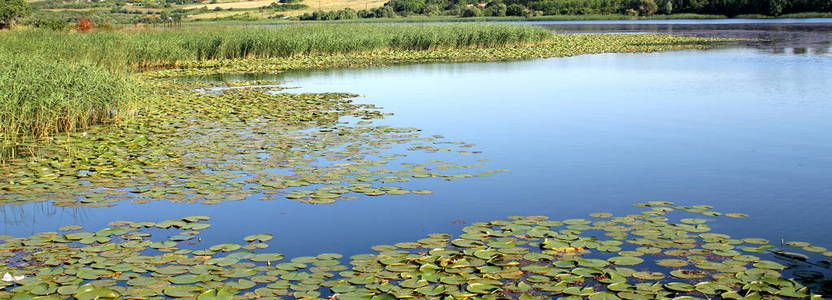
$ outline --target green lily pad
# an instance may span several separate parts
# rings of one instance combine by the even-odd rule
[[[628,256],[620,256],[616,257],[613,257],[608,259],[609,262],[616,265],[630,265],[628,266],[641,264],[645,260],[643,259],[638,257]]]
[[[234,243],[223,243],[225,244],[221,244],[215,245],[209,248],[209,250],[214,251],[218,251],[229,252],[237,250],[241,248],[241,245]]]
[[[253,242],[257,241],[261,242],[265,242],[273,239],[273,235],[269,234],[256,234],[254,235],[250,235],[243,238],[247,242]]]
[[[676,268],[681,267],[688,265],[688,262],[683,260],[675,259],[661,259],[656,261],[656,264],[661,266],[670,267]]]
[[[592,300],[617,300],[621,299],[615,294],[610,292],[598,292],[589,295],[589,299]]]
[[[659,280],[664,278],[666,276],[662,273],[658,272],[652,272],[640,271],[642,272],[637,272],[633,273],[633,277],[644,280]]]
[[[230,288],[226,288],[222,288],[214,289],[210,289],[203,292],[198,295],[197,300],[229,300],[233,299],[237,294],[237,290]]]
[[[703,278],[708,276],[708,273],[701,271],[697,270],[679,269],[678,270],[674,270],[670,272],[670,275],[677,278],[688,279],[690,279]]]
[[[169,286],[163,289],[163,293],[168,296],[177,298],[194,297],[200,294],[204,290],[200,287],[195,285],[175,285],[173,286]]]
[[[121,295],[116,291],[112,289],[106,288],[95,287],[91,285],[86,285],[79,288],[78,291],[72,296],[79,300],[88,300],[111,299],[119,299]]]
[[[495,285],[479,283],[472,283],[467,285],[466,290],[473,293],[480,294],[489,294],[494,293],[500,290],[500,287]]]
[[[673,282],[665,284],[665,287],[671,290],[682,292],[690,292],[695,290],[695,286],[691,284],[687,283],[677,282]]]

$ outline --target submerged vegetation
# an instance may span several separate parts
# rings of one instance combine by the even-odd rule
[[[773,243],[762,238],[736,237],[710,231],[709,220],[719,216],[743,218],[745,214],[716,212],[708,205],[679,206],[669,202],[655,201],[636,205],[649,208],[641,213],[618,216],[608,213],[594,213],[587,219],[550,220],[543,216],[516,217],[472,224],[462,229],[462,234],[435,233],[417,241],[372,247],[377,253],[351,255],[347,266],[342,254],[330,253],[285,259],[283,254],[260,251],[274,238],[271,234],[253,234],[241,238],[239,242],[200,246],[199,231],[211,227],[209,216],[193,216],[158,222],[116,221],[97,231],[81,232],[81,226],[64,226],[57,232],[45,232],[26,237],[2,236],[0,272],[7,274],[0,297],[16,299],[108,299],[117,298],[278,299],[283,296],[305,299],[391,299],[414,298],[454,299],[549,299],[555,297],[570,299],[742,299],[821,298],[820,293],[831,293],[829,268],[832,251],[804,242]],[[158,238],[160,232],[167,233],[167,237]]]

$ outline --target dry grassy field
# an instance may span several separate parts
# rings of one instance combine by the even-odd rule
[[[326,11],[339,10],[346,8],[351,8],[357,10],[376,8],[382,6],[387,0],[303,0],[299,3],[309,6],[303,9],[279,12],[271,10],[256,10],[259,8],[268,6],[279,0],[218,0],[208,4],[208,0],[203,3],[184,5],[175,5],[169,8],[148,8],[132,4],[127,4],[124,8],[133,11],[150,12],[157,13],[164,10],[181,9],[195,9],[206,8],[212,11],[193,12],[186,17],[189,19],[196,20],[200,20],[229,17],[234,15],[247,14],[253,15],[259,18],[265,18],[273,16],[277,14],[288,16],[297,16],[318,10]],[[90,8],[45,8],[44,11],[57,12],[103,12],[108,11],[111,7],[92,7]],[[47,0],[26,0],[32,3]],[[219,11],[214,11],[214,9],[222,9]]]
[[[333,10],[338,10],[346,8],[351,8],[357,10],[366,9],[370,9],[382,6],[388,0],[306,0],[299,2],[310,7],[304,9],[281,12],[279,13],[288,16],[297,16],[309,12],[320,10],[326,11]],[[238,11],[227,11],[209,12],[200,14],[192,15],[191,19],[208,19],[229,16],[244,13],[238,10],[252,9],[267,6],[277,1],[273,0],[255,0],[251,1],[223,1],[212,4],[196,4],[183,7],[189,9],[206,7],[212,10],[218,7],[222,9],[228,9],[232,8]],[[274,14],[273,12],[267,12],[249,11],[247,12],[262,17]]]
[[[306,9],[285,12],[284,14],[290,16],[300,15],[307,12],[311,12],[317,10],[329,11],[330,10],[338,10],[346,8],[351,8],[357,10],[366,9],[370,9],[382,6],[388,0],[305,0],[302,2],[310,7]]]
[[[237,9],[256,8],[270,5],[272,3],[276,1],[272,0],[257,0],[255,1],[248,1],[228,2],[212,4],[198,4],[186,6],[183,8],[189,9],[205,7],[209,9],[213,9],[219,7],[223,9],[227,9],[232,8]]]
[[[189,16],[189,19],[194,20],[208,20],[216,18],[222,18],[242,14],[250,14],[258,17],[259,18],[265,18],[275,14],[274,12],[247,11],[220,11],[218,12],[210,12],[199,14]]]

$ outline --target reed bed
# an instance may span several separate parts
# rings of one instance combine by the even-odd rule
[[[127,73],[114,71],[87,63],[79,62],[60,62],[53,59],[35,55],[23,56],[0,53],[0,129],[0,160],[15,156],[21,139],[45,137],[60,132],[67,132],[99,123],[117,120],[130,113],[139,102],[141,91],[140,84]]]
[[[486,48],[540,42],[552,36],[549,31],[541,27],[503,24],[446,24],[424,25],[316,25],[287,26],[271,28],[239,27],[209,27],[136,31],[132,32],[114,31],[105,31],[86,34],[72,34],[44,31],[21,31],[0,35],[0,47],[19,53],[37,53],[77,61],[86,61],[112,69],[138,69],[171,65],[182,61],[251,58],[272,58],[310,55],[401,50],[421,50],[467,48]]]

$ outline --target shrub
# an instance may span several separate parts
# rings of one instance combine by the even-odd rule
[[[68,27],[68,22],[58,18],[50,17],[38,17],[30,20],[27,24],[34,27],[42,29],[53,30],[59,31],[64,30]]]
[[[482,16],[482,12],[479,8],[475,7],[469,7],[465,9],[462,14],[462,17],[477,17]]]
[[[523,6],[519,4],[510,4],[512,5],[508,5],[506,11],[506,15],[511,16],[525,16],[526,14],[526,8]]]
[[[507,7],[505,4],[501,3],[499,3],[492,7],[492,16],[496,16],[500,17],[508,15],[507,14]]]
[[[645,16],[650,16],[655,14],[658,10],[658,6],[655,0],[638,0],[638,4],[637,9],[640,15]]]
[[[771,16],[778,16],[782,14],[787,2],[786,0],[765,0],[766,2],[766,13]]]
[[[0,0],[0,29],[7,28],[13,26],[16,22],[25,17],[29,16],[31,13],[31,8],[26,0]]]
[[[436,16],[441,14],[442,10],[438,5],[434,4],[426,5],[422,12],[423,15],[432,16]]]
[[[673,2],[670,0],[666,0],[663,6],[662,7],[662,13],[669,15],[672,14],[673,10]]]

